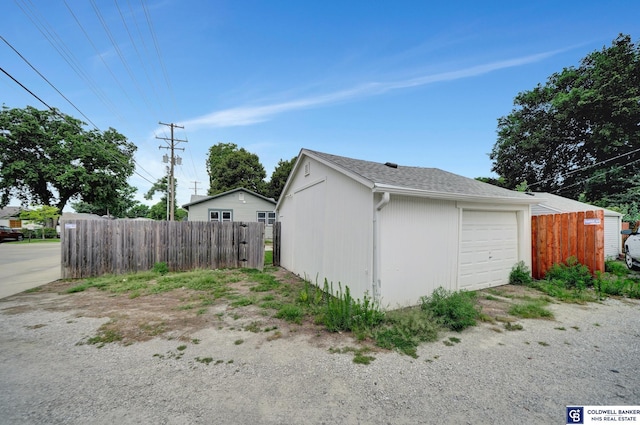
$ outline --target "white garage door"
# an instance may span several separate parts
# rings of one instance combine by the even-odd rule
[[[472,290],[507,284],[511,269],[518,260],[517,217],[515,212],[477,211],[463,211],[460,253],[459,276],[459,289]]]

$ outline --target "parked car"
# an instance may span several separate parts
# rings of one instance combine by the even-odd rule
[[[19,241],[23,240],[24,236],[25,235],[21,232],[15,229],[13,229],[7,226],[0,226],[0,242],[7,240],[15,240]]]
[[[640,270],[640,234],[638,234],[638,229],[634,230],[623,230],[621,233],[624,235],[629,235],[624,244],[625,263],[630,270]]]

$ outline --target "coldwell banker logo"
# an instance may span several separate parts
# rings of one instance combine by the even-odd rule
[[[571,406],[567,406],[566,411],[566,424],[584,424],[583,413],[583,407]]]

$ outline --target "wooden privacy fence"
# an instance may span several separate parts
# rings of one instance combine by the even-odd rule
[[[117,220],[70,220],[61,222],[61,246],[62,278],[82,278],[110,274],[120,274],[150,270],[157,263],[166,262],[170,271],[182,271],[194,269],[207,269],[244,267],[262,270],[264,266],[264,223],[250,222],[184,222]]]
[[[273,225],[273,236],[272,234],[273,242],[273,266],[280,266],[281,246],[281,223],[276,221]]]
[[[592,273],[599,271],[604,271],[604,210],[579,212],[548,215],[532,216],[532,276],[536,279],[541,279],[553,264],[566,262],[569,257],[576,257],[579,263],[586,265]]]

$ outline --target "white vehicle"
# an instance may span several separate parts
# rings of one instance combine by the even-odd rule
[[[625,262],[628,268],[632,270],[640,270],[640,235],[638,232],[638,228],[634,231],[630,230],[623,230],[621,233],[625,235],[629,235],[624,244]]]

